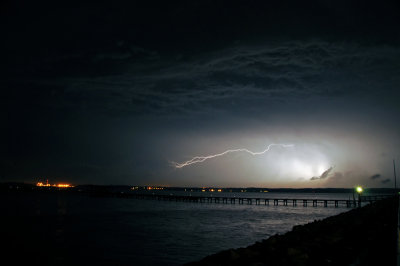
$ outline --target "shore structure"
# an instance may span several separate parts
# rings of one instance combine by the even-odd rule
[[[398,211],[398,196],[378,201],[356,209],[304,225],[294,226],[292,231],[282,235],[275,235],[245,248],[233,249],[226,250],[206,257],[199,261],[186,264],[186,266],[193,266],[242,265],[344,265],[397,265]]]

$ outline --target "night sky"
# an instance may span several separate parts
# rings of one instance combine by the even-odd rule
[[[373,187],[390,187],[394,185],[392,159],[400,160],[400,6],[398,2],[361,0],[263,1],[259,0],[121,1],[117,0],[100,3],[96,1],[21,1],[2,2],[0,18],[0,73],[1,103],[0,182],[11,181],[35,182],[39,179],[77,184],[166,185],[170,186],[351,187],[358,185]],[[193,157],[215,154],[230,149],[245,148],[255,152],[262,151],[271,143],[295,145],[291,147],[274,146],[267,153],[256,156],[241,152],[233,153],[179,169],[173,167],[172,162],[185,162]]]

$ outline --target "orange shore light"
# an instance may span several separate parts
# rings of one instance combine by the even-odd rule
[[[68,184],[67,184],[57,184],[56,186],[60,188],[67,188],[72,186]]]

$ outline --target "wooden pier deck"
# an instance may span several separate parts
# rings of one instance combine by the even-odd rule
[[[250,205],[283,206],[294,206],[292,207],[301,206],[306,207],[310,206],[315,207],[345,207],[349,208],[354,207],[361,206],[362,203],[371,203],[388,197],[392,195],[370,196],[363,196],[359,199],[354,200],[338,199],[313,199],[301,198],[297,199],[291,198],[270,198],[248,197],[211,196],[203,196],[163,194],[149,194],[127,193],[117,195],[120,197],[124,197],[142,199],[150,199],[166,201],[184,202],[205,203],[237,204],[243,205],[244,204]]]

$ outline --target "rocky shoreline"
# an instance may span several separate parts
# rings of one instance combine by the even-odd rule
[[[267,239],[244,248],[226,250],[206,257],[199,261],[186,264],[188,266],[215,265],[383,265],[396,265],[397,243],[397,232],[398,198],[394,197],[373,203],[361,208],[354,209],[344,213],[304,225],[295,226],[292,231],[282,235],[275,235]]]

